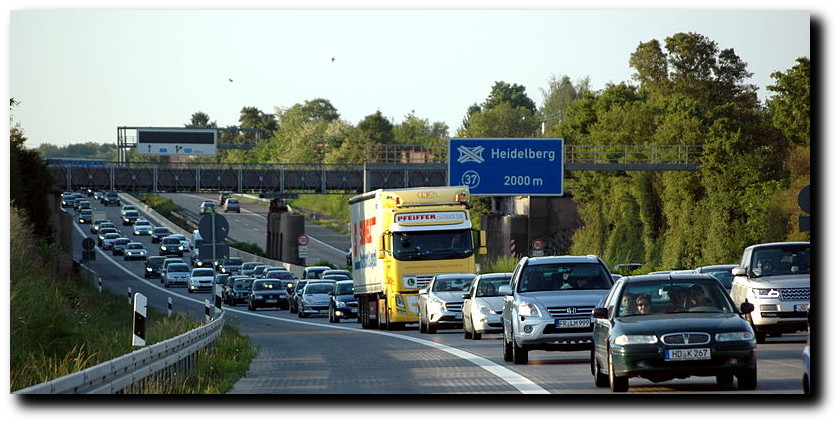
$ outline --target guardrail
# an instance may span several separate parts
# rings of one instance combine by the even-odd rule
[[[183,334],[111,360],[62,377],[13,392],[15,394],[108,394],[119,393],[132,386],[141,387],[148,381],[165,379],[173,375],[188,372],[193,368],[199,350],[214,342],[221,334],[225,314],[224,310],[217,318],[202,326]]]

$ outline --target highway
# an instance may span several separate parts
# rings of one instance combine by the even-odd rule
[[[285,310],[260,310],[250,313],[244,305],[227,308],[231,321],[261,349],[246,376],[237,382],[229,393],[267,394],[282,393],[424,394],[439,393],[462,394],[493,393],[610,394],[609,389],[596,388],[589,370],[589,352],[552,352],[532,351],[528,365],[514,365],[503,361],[501,337],[490,335],[476,341],[464,339],[462,330],[442,330],[435,334],[420,334],[417,326],[409,326],[406,330],[390,332],[363,329],[355,321],[330,324],[326,316],[299,318]],[[758,388],[753,391],[740,391],[733,387],[716,386],[714,377],[704,378],[698,377],[655,384],[638,378],[631,379],[629,393],[801,394],[801,353],[807,336],[803,333],[769,339],[758,348]],[[97,259],[88,264],[102,277],[105,288],[119,294],[127,294],[128,288],[146,295],[150,306],[166,311],[167,298],[172,298],[174,310],[201,318],[204,313],[204,300],[211,298],[209,293],[188,293],[185,287],[164,288],[157,279],[143,279],[143,262],[127,262],[97,248]],[[240,217],[231,217],[232,235],[247,234],[254,240],[264,239],[264,231],[257,227],[259,211],[244,203]],[[131,238],[140,241],[155,254],[158,245],[150,243],[149,236],[132,236],[129,227],[120,226],[118,207],[97,206]],[[74,257],[81,258],[81,239],[91,235],[87,223],[76,227]],[[176,195],[197,206],[205,196]],[[243,232],[236,232],[238,226],[252,225]],[[754,400],[744,405],[759,405],[763,400]]]

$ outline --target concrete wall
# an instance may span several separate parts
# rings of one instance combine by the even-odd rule
[[[531,256],[530,245],[534,239],[539,238],[545,242],[544,255],[559,255],[568,254],[574,232],[583,225],[577,210],[577,203],[570,197],[542,197],[517,196],[494,198],[494,203],[498,211],[482,217],[482,229],[487,230],[488,254],[491,258],[509,254],[509,240],[516,240],[516,256],[526,255]]]

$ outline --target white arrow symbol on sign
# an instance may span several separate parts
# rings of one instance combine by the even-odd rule
[[[461,154],[458,159],[458,163],[464,163],[470,161],[479,163],[483,163],[483,157],[481,156],[484,149],[484,146],[478,146],[471,148],[464,146],[459,146],[458,150]]]

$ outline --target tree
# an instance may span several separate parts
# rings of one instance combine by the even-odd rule
[[[554,128],[566,118],[566,110],[571,102],[581,97],[582,93],[589,91],[589,78],[581,79],[576,85],[572,83],[569,77],[564,75],[562,78],[558,79],[555,75],[550,78],[548,89],[540,89],[544,99],[542,105],[539,110],[540,118],[546,125],[546,131],[550,132]]]
[[[322,121],[331,122],[339,119],[340,115],[336,109],[329,100],[321,98],[317,98],[315,99],[306,101],[302,108],[309,121]]]
[[[484,103],[480,106],[474,105],[469,108],[461,129],[457,132],[460,137],[530,137],[535,135],[540,124],[534,116],[536,109],[535,103],[525,94],[525,87],[517,84],[509,84],[502,82],[496,82]]]
[[[185,128],[217,128],[217,125],[215,121],[211,122],[209,115],[200,111],[192,114],[190,122],[186,124],[184,124]]]
[[[10,130],[10,199],[15,205],[23,210],[27,218],[32,224],[36,234],[46,242],[51,242],[52,232],[52,227],[50,223],[50,209],[47,202],[47,194],[53,190],[53,180],[50,172],[37,150],[25,148],[26,137],[23,130],[19,124],[12,124]],[[12,98],[10,102],[10,123],[13,123],[12,109],[20,103]]]
[[[806,57],[801,57],[796,60],[797,64],[785,72],[775,72],[770,75],[776,80],[775,84],[767,86],[768,90],[778,94],[769,97],[768,106],[770,112],[772,124],[786,136],[793,144],[810,146],[810,60]]]

